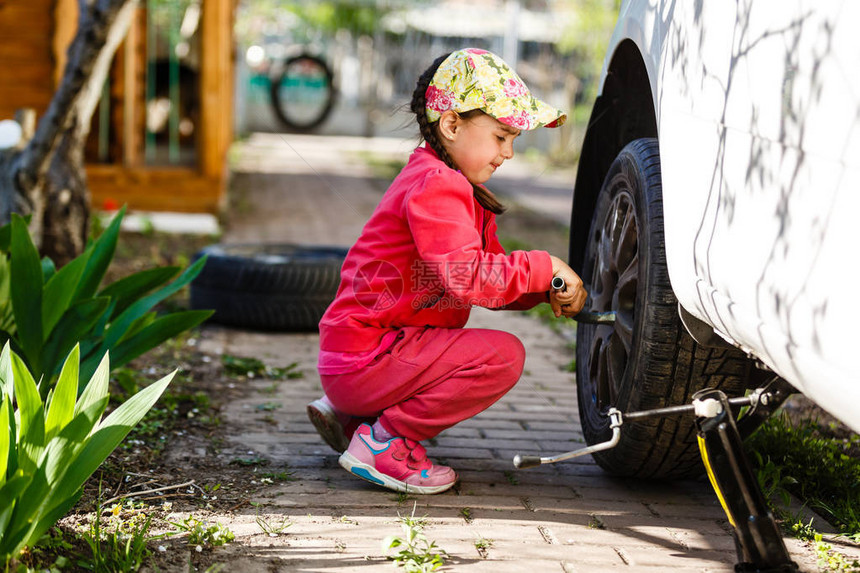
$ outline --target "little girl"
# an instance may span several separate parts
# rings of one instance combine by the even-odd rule
[[[338,294],[320,321],[319,371],[325,396],[308,405],[308,416],[325,441],[340,453],[339,464],[357,476],[393,490],[427,494],[445,491],[458,480],[453,469],[429,462],[421,442],[484,410],[508,392],[521,376],[525,349],[514,335],[496,330],[464,328],[472,306],[522,310],[549,301],[556,316],[572,316],[582,309],[587,295],[580,279],[564,261],[543,251],[514,251],[507,255],[497,239],[495,216],[505,209],[483,185],[506,159],[513,157],[513,141],[523,130],[560,125],[567,116],[532,96],[523,82],[498,56],[484,50],[466,49],[438,58],[419,79],[411,102],[425,145],[415,150],[384,196],[344,261]],[[554,276],[563,278],[567,287],[562,292],[549,289]]]

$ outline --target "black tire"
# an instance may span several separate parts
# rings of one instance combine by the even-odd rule
[[[340,281],[340,272],[347,249],[338,247],[303,246],[290,244],[226,245],[221,244],[207,246],[195,255],[195,259],[208,254],[207,263],[190,287],[190,304],[193,309],[214,309],[215,313],[210,320],[221,324],[270,331],[307,331],[317,329],[320,318],[336,294]]]
[[[291,131],[303,133],[312,131],[321,125],[329,116],[335,103],[336,93],[333,74],[327,63],[319,57],[307,54],[301,54],[286,60],[277,73],[270,80],[270,98],[273,110],[280,121]],[[302,77],[311,77],[311,81],[323,82],[321,97],[316,99],[309,105],[298,102],[291,94],[290,81],[301,81]],[[302,69],[311,71],[309,76]]]
[[[639,139],[628,144],[612,163],[597,200],[591,224],[582,277],[589,294],[590,308],[595,311],[617,311],[616,325],[577,325],[577,393],[581,423],[586,441],[590,444],[606,441],[612,435],[606,413],[610,406],[626,412],[690,403],[692,394],[702,388],[719,388],[730,396],[744,394],[752,365],[743,353],[732,348],[715,349],[698,345],[685,330],[679,318],[677,300],[670,285],[665,252],[659,147],[656,139]],[[593,455],[598,464],[613,475],[645,478],[687,478],[702,474],[703,466],[698,451],[693,416],[675,417],[624,422],[618,447]]]

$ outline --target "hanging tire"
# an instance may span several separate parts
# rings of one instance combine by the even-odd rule
[[[589,296],[591,311],[616,311],[615,325],[577,325],[577,393],[581,423],[586,441],[591,444],[608,440],[611,434],[606,414],[610,406],[626,412],[690,403],[692,394],[702,388],[719,388],[731,397],[744,394],[752,365],[743,353],[733,348],[711,348],[698,345],[686,331],[679,318],[678,303],[670,284],[665,252],[659,147],[656,139],[639,139],[627,145],[614,160],[604,181],[593,214],[582,277]],[[593,455],[598,464],[613,475],[645,478],[686,478],[702,474],[703,467],[698,451],[693,416],[624,421],[619,446]]]
[[[336,100],[336,91],[333,72],[322,58],[309,54],[300,54],[286,60],[270,80],[270,102],[277,117],[284,126],[291,131],[301,133],[311,132],[321,125],[330,115]]]
[[[206,247],[195,255],[195,259],[208,254],[207,262],[202,271],[190,286],[190,304],[193,309],[213,309],[215,313],[210,320],[221,324],[270,331],[307,331],[317,329],[320,318],[336,294],[340,281],[340,272],[347,249],[338,247],[305,246],[289,244],[226,245],[219,244]]]

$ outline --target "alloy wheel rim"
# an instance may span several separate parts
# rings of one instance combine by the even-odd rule
[[[614,325],[595,325],[588,350],[588,376],[591,388],[591,398],[598,411],[605,412],[611,407],[618,405],[622,382],[632,350],[633,338],[634,314],[639,272],[639,225],[633,198],[628,190],[621,190],[614,197],[598,233],[598,241],[592,276],[590,297],[592,310],[598,312],[616,311],[616,319]]]

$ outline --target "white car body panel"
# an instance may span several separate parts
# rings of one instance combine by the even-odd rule
[[[860,36],[860,1],[820,0],[625,1],[607,55],[601,87],[614,51],[623,40],[636,42],[648,71],[656,113],[662,167],[666,247],[671,283],[681,305],[733,343],[751,353],[840,420],[860,432],[860,360],[853,355],[859,341],[860,303],[856,299],[860,276],[854,252],[860,228]]]

